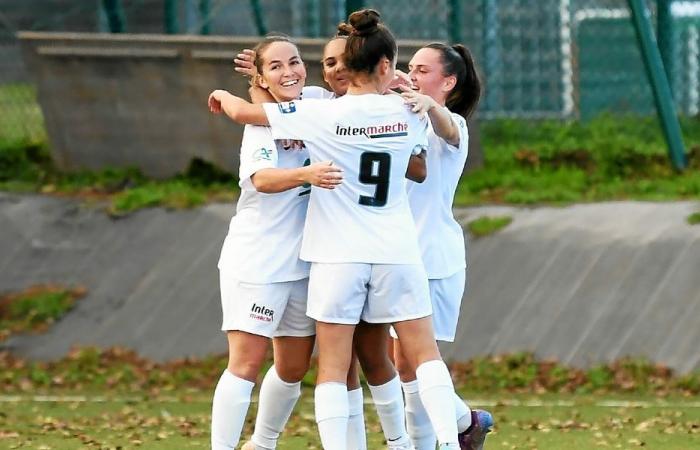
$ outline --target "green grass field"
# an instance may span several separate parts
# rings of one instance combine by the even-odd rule
[[[487,441],[487,449],[552,449],[637,448],[686,450],[700,447],[700,402],[693,398],[674,397],[661,399],[653,396],[533,395],[494,395],[464,394],[474,406],[489,409],[494,415],[497,427]],[[0,406],[0,448],[68,449],[89,448],[112,449],[122,448],[171,449],[208,448],[210,412],[210,398],[208,393],[199,391],[175,392],[160,396],[111,398],[104,393],[88,394],[81,392],[59,391],[53,398],[24,395],[3,397]],[[320,449],[313,414],[312,390],[306,388],[278,448],[283,450]],[[377,418],[370,403],[365,404],[369,449],[385,448]],[[250,436],[256,403],[252,404],[244,436]]]

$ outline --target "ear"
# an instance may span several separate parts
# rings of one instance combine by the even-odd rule
[[[456,76],[454,75],[450,75],[444,79],[442,86],[442,91],[448,93],[455,87],[456,83]]]
[[[264,89],[269,89],[269,85],[265,80],[263,76],[259,74],[255,74],[255,79],[252,81],[257,84],[259,86]]]
[[[390,69],[391,63],[386,57],[382,57],[378,68],[379,70],[379,75],[383,76],[384,75],[388,73]]]

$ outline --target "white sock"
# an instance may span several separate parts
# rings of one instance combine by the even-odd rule
[[[406,422],[407,430],[413,446],[416,450],[435,450],[437,440],[429,417],[424,407],[420,398],[418,380],[402,383],[402,388],[404,393],[406,406]]]
[[[252,442],[259,448],[270,449],[276,449],[277,441],[287,422],[301,393],[300,382],[292,383],[287,383],[280,378],[273,364],[266,374],[261,385],[259,397],[259,403]]]
[[[462,433],[467,430],[470,426],[472,422],[471,417],[471,410],[466,404],[460,396],[455,393],[453,398],[454,398],[456,414],[457,421],[457,425],[458,433]]]
[[[389,448],[407,445],[410,441],[406,429],[404,415],[404,405],[400,381],[397,375],[391,380],[383,385],[375,386],[369,385],[372,396],[382,427]]]
[[[212,405],[211,438],[212,450],[230,450],[236,447],[238,443],[250,402],[254,383],[237,377],[226,369],[221,376],[215,389]]]
[[[328,382],[317,385],[315,391],[315,410],[316,420],[322,444],[323,450],[347,450],[347,439],[349,408],[347,389],[346,384],[335,382]]]
[[[347,392],[348,396],[349,410],[347,444],[348,450],[367,450],[366,433],[363,410],[364,404],[363,391],[361,387]]]
[[[417,368],[416,372],[421,400],[433,426],[439,443],[448,445],[457,444],[457,428],[454,395],[454,387],[448,369],[442,360],[431,360],[422,364]]]

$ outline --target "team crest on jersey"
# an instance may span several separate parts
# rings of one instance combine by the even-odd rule
[[[294,102],[292,101],[290,102],[282,102],[278,104],[279,109],[282,114],[294,113],[296,111],[296,107]]]
[[[263,147],[257,150],[253,153],[253,160],[255,161],[259,161],[264,160],[271,161],[272,159],[272,150],[267,149]]]

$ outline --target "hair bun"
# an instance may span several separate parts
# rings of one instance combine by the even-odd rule
[[[378,31],[378,25],[380,21],[380,15],[376,10],[370,9],[365,9],[354,12],[349,16],[348,21],[354,30],[353,33],[362,36],[366,36]]]
[[[354,28],[350,25],[346,23],[339,23],[337,27],[336,37],[346,37],[351,35],[354,30]]]

